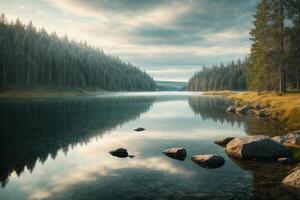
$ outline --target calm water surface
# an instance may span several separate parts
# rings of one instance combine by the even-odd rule
[[[172,93],[161,92],[157,93],[110,93],[96,97],[83,97],[24,100],[0,100],[0,179],[2,186],[0,190],[0,200],[37,199],[117,199],[238,199],[294,199],[298,198],[280,187],[280,182],[293,166],[287,167],[278,164],[236,161],[229,158],[223,149],[212,142],[221,137],[262,134],[277,135],[281,133],[282,129],[280,125],[252,117],[241,117],[224,112],[224,108],[230,103],[221,97],[207,97],[197,93]],[[194,163],[190,160],[191,156],[199,153],[204,154],[211,153],[223,156],[227,162],[223,167],[216,169],[204,169]],[[174,160],[162,154],[163,150],[171,147],[185,147],[187,151],[187,158],[183,161]],[[127,148],[130,154],[135,154],[135,159],[113,157],[107,152],[120,147]],[[146,131],[137,133],[132,130],[138,127],[145,127]]]

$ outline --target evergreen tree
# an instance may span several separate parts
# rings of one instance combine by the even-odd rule
[[[205,67],[200,71],[196,72],[190,80],[189,80],[187,89],[190,91],[197,91],[220,90],[246,90],[247,88],[246,80],[247,74],[248,59],[246,58],[242,63],[241,59],[236,62],[233,61],[225,66],[222,62],[219,66],[215,65],[210,68]]]
[[[55,32],[49,35],[44,29],[38,30],[33,26],[32,21],[25,25],[18,19],[14,22],[8,23],[3,13],[0,17],[0,89],[29,89],[44,88],[65,90],[83,88],[81,89],[104,90],[111,90],[118,91],[123,90],[130,91],[155,90],[155,82],[147,73],[132,65],[121,61],[118,57],[106,55],[102,50],[91,47],[85,42],[78,42],[71,40],[66,36],[59,38]]]
[[[261,0],[257,7],[256,13],[254,16],[254,29],[250,31],[252,43],[250,57],[250,62],[248,72],[248,85],[249,89],[258,91],[265,90],[275,90],[281,92],[285,92],[287,88],[291,90],[297,88],[299,91],[299,55],[300,57],[299,50],[300,46],[299,39],[299,24],[300,2],[297,0]]]
[[[252,42],[251,51],[249,62],[248,75],[249,73],[248,85],[249,89],[254,90],[274,90],[276,86],[276,79],[277,73],[276,69],[272,66],[272,60],[270,57],[272,49],[271,44],[271,38],[270,36],[271,32],[271,28],[269,23],[270,19],[270,1],[266,0],[262,0],[257,7],[256,13],[254,16],[255,20],[254,21],[254,28],[250,32]]]

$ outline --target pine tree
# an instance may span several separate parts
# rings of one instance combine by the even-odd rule
[[[256,13],[254,16],[254,29],[252,29],[250,33],[252,42],[251,51],[249,61],[248,76],[249,74],[248,85],[249,89],[254,90],[271,90],[275,89],[276,83],[275,84],[276,76],[276,69],[272,65],[272,60],[270,57],[272,49],[271,44],[271,29],[269,21],[270,21],[270,2],[267,0],[262,0],[257,7]]]
[[[3,13],[0,18],[0,89],[29,89],[44,88],[64,90],[76,89],[107,90],[112,90],[116,91],[123,90],[129,91],[138,90],[155,90],[155,82],[147,73],[132,65],[121,61],[118,57],[106,55],[102,50],[91,47],[85,42],[78,42],[71,40],[66,36],[62,38],[58,37],[56,33],[49,34],[43,29],[37,31],[30,21],[26,26],[18,19],[14,22],[8,23]]]

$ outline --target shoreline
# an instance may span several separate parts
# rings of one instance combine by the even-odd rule
[[[52,98],[63,97],[82,96],[95,96],[105,92],[107,92],[102,90],[97,91],[81,90],[70,90],[66,91],[50,90],[44,89],[46,90],[10,90],[0,91],[0,99],[4,99],[13,98],[19,99],[26,98],[26,99],[31,98]]]
[[[273,92],[266,92],[260,93],[249,91],[251,92],[245,92],[223,91],[218,91],[216,92],[205,92],[204,95],[219,95],[224,96],[229,99],[241,101],[239,102],[243,105],[248,104],[259,104],[267,110],[271,115],[269,118],[283,124],[288,128],[292,130],[300,130],[300,93],[294,92],[287,93],[281,94]]]

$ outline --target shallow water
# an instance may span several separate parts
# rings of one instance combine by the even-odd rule
[[[214,140],[222,137],[260,134],[277,135],[282,133],[281,125],[251,117],[243,117],[227,113],[223,110],[230,102],[221,97],[213,97],[201,96],[201,93],[169,92],[157,92],[153,93],[109,93],[95,97],[84,97],[23,100],[0,100],[0,146],[0,180],[2,184],[0,191],[0,199],[92,199],[274,199],[294,199],[298,198],[280,186],[280,182],[294,166],[288,167],[273,163],[243,162],[230,159],[222,148],[214,144]],[[191,156],[198,153],[204,154],[211,153],[223,156],[226,161],[225,165],[217,169],[208,169],[202,168],[191,161]],[[185,147],[187,151],[187,158],[183,161],[174,160],[162,154],[163,150],[171,147]],[[135,159],[127,158],[123,159],[111,156],[108,152],[119,147],[127,148],[130,154],[135,154]],[[139,132],[132,131],[138,127],[144,127],[147,131]]]

